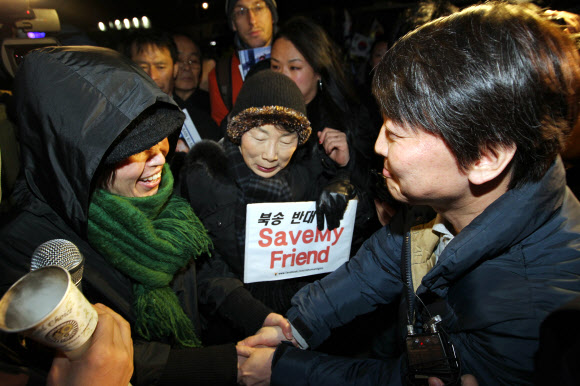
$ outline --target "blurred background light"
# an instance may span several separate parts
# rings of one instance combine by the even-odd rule
[[[46,34],[45,32],[27,32],[27,34],[28,38],[33,39],[43,38],[47,35]]]
[[[143,16],[142,19],[142,24],[145,29],[146,27],[146,29],[151,27],[151,25],[148,17],[147,16]]]

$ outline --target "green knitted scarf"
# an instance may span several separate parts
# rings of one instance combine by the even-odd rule
[[[163,167],[162,180],[156,195],[148,197],[129,197],[119,196],[98,188],[93,195],[89,208],[88,231],[88,241],[114,267],[133,280],[135,298],[134,309],[136,316],[136,331],[147,340],[164,337],[174,338],[177,343],[185,347],[198,347],[202,345],[197,337],[192,323],[183,310],[176,295],[169,286],[176,272],[187,265],[191,260],[204,252],[208,253],[211,246],[211,241],[204,227],[187,202],[179,197],[172,195],[174,179],[167,164]]]

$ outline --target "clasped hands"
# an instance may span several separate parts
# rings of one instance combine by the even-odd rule
[[[236,347],[238,358],[238,383],[245,385],[268,385],[270,381],[272,361],[273,355],[277,345],[284,341],[289,341],[296,345],[296,341],[293,339],[290,324],[284,316],[274,313],[270,313],[266,318],[261,329],[254,335],[249,337],[238,343]]]

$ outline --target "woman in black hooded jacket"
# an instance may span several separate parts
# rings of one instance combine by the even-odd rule
[[[55,239],[67,239],[76,245],[85,258],[82,288],[89,302],[106,304],[131,323],[134,346],[134,374],[131,382],[135,385],[166,384],[235,384],[238,376],[235,344],[201,348],[200,327],[196,293],[195,266],[191,260],[209,249],[211,243],[204,228],[186,202],[172,195],[173,179],[164,158],[169,158],[184,118],[177,106],[147,75],[129,60],[112,50],[89,47],[50,47],[31,52],[25,59],[16,77],[15,96],[23,159],[23,174],[14,192],[20,208],[17,216],[3,228],[0,234],[0,248],[2,252],[0,289],[2,293],[28,271],[33,251],[44,242]],[[116,184],[126,178],[126,172],[142,154],[162,160],[150,174],[138,177],[135,190]],[[25,353],[35,358],[34,352]]]

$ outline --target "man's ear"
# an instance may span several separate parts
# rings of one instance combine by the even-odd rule
[[[468,172],[468,178],[471,183],[475,185],[481,185],[493,180],[506,170],[514,156],[516,151],[516,145],[513,144],[508,146],[502,146],[495,148],[485,147],[481,152],[480,158],[472,164]]]
[[[177,77],[179,69],[179,65],[178,62],[175,62],[173,66],[173,79],[175,80]]]

